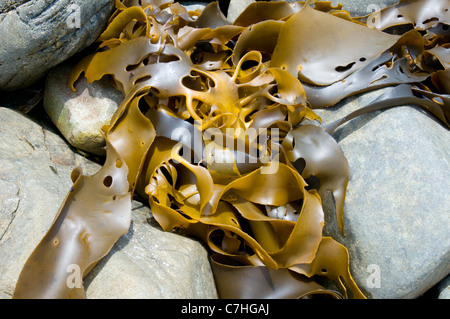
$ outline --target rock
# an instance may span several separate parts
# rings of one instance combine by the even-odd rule
[[[25,262],[50,226],[60,206],[72,185],[70,175],[75,166],[80,166],[87,176],[99,171],[100,166],[73,152],[68,144],[56,133],[29,120],[26,116],[10,109],[0,108],[0,295],[0,299],[11,298],[20,272]],[[206,251],[202,244],[194,240],[170,233],[163,233],[153,220],[148,208],[133,202],[133,221],[129,233],[121,238],[106,257],[95,267],[86,279],[87,297],[92,298],[212,298],[217,297]]]
[[[182,5],[189,11],[194,11],[198,10],[202,11],[209,3],[210,2],[192,1],[176,1],[178,2]]]
[[[242,13],[247,6],[254,2],[257,2],[254,0],[230,0],[229,6],[228,8],[227,19],[232,22]]]
[[[121,237],[108,255],[104,257],[87,277],[85,283],[87,297],[92,299],[105,298],[189,298],[197,299],[208,298],[217,298],[217,294],[212,273],[208,261],[207,252],[199,242],[173,233],[163,231],[150,216],[150,209],[138,202],[134,202],[130,232]]]
[[[112,86],[106,77],[92,83],[88,84],[85,77],[82,75],[75,84],[76,92],[67,87],[68,77],[73,65],[69,63],[64,63],[52,70],[48,76],[44,94],[44,107],[47,113],[53,122],[62,134],[71,145],[86,152],[98,155],[104,155],[105,140],[101,130],[102,126],[110,123],[110,119],[124,98],[123,94]]]
[[[0,1],[0,32],[2,39],[0,46],[0,90],[13,90],[28,86],[44,76],[49,69],[65,60],[94,42],[101,33],[114,9],[114,0],[106,0],[90,1],[84,0],[28,1],[20,0]]]
[[[438,299],[450,299],[450,276],[448,276],[440,283],[439,283],[437,288],[438,292]]]
[[[350,255],[351,271],[356,282],[370,298],[416,298],[444,278],[450,271],[450,239],[448,235],[450,230],[450,208],[446,203],[450,203],[450,155],[450,131],[418,107],[404,106],[362,115],[339,128],[333,135],[343,150],[349,162],[351,175],[344,208],[345,237],[341,237],[336,227],[329,227],[326,231],[347,247]],[[326,110],[316,110],[325,123],[341,117],[372,101],[387,89],[383,89],[348,98],[337,105]]]

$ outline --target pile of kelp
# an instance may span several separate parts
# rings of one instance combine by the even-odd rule
[[[94,176],[85,176],[78,168],[72,172],[73,186],[62,205],[50,229],[25,264],[17,284],[14,298],[84,298],[84,288],[70,288],[66,283],[68,265],[77,264],[84,277],[111,248],[119,237],[129,231],[132,199],[136,193],[148,200],[153,216],[163,229],[202,239],[211,252],[211,263],[220,298],[308,298],[312,297],[365,298],[350,275],[348,250],[332,238],[323,236],[324,212],[321,198],[327,192],[332,191],[338,225],[343,233],[343,205],[350,171],[345,156],[330,134],[337,126],[362,113],[392,106],[410,104],[420,105],[449,127],[450,115],[450,59],[449,2],[437,0],[406,0],[365,17],[353,17],[339,5],[333,8],[330,1],[284,2],[254,2],[232,24],[224,18],[217,3],[210,4],[202,11],[188,11],[181,4],[166,0],[140,1],[116,1],[117,10],[99,39],[97,51],[80,61],[71,74],[70,87],[83,73],[90,83],[107,76],[126,96],[108,126],[104,127],[107,156],[103,166]],[[312,109],[330,106],[350,95],[386,86],[394,87],[372,103],[340,120],[323,127],[310,124],[321,120]],[[336,290],[326,289],[316,281],[321,277],[327,277],[336,283]]]

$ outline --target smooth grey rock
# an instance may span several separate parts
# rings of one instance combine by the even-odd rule
[[[349,250],[352,274],[360,287],[370,298],[417,298],[450,273],[450,208],[448,204],[450,200],[450,131],[434,118],[416,106],[403,106],[363,115],[343,125],[333,135],[343,150],[349,162],[351,174],[344,208],[345,238],[341,237],[335,227],[328,227],[326,231],[346,246]],[[372,101],[387,89],[383,89],[347,98],[337,105],[325,110],[316,110],[324,124],[341,117]]]
[[[49,69],[65,60],[94,42],[101,33],[114,9],[114,0],[100,0],[96,1],[78,0],[59,0],[47,1],[37,0],[21,1],[0,0],[0,90],[13,90],[28,86],[44,76]]]
[[[63,63],[52,70],[48,76],[44,94],[44,108],[50,118],[66,139],[71,145],[86,152],[98,155],[104,155],[105,140],[101,130],[102,126],[110,123],[110,119],[122,101],[124,97],[123,93],[114,88],[106,77],[92,83],[88,84],[86,78],[82,75],[75,83],[76,92],[73,92],[67,85],[69,75],[73,67],[72,63]]]
[[[0,299],[11,298],[20,272],[27,259],[47,231],[72,184],[70,177],[72,170],[77,166],[81,167],[86,175],[94,174],[100,169],[99,165],[73,152],[68,144],[57,134],[48,129],[37,124],[18,112],[0,107]],[[163,233],[153,220],[149,209],[138,202],[133,202],[133,221],[128,234],[120,238],[108,255],[92,271],[86,279],[87,297],[92,298],[212,298],[217,297],[206,251],[203,245],[197,241],[170,233]]]

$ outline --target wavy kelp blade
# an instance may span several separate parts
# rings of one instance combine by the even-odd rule
[[[312,280],[298,274],[285,268],[276,270],[261,266],[237,266],[229,265],[226,260],[220,255],[213,255],[211,258],[211,265],[213,272],[219,297],[223,299],[290,299],[303,298],[326,297],[334,299],[340,299],[341,295],[337,292],[326,289]]]
[[[405,58],[398,59],[392,62],[393,58],[392,54],[387,51],[361,69],[350,75],[344,79],[327,86],[313,86],[304,84],[304,89],[307,95],[308,101],[313,109],[328,107],[334,105],[346,97],[359,93],[383,87],[405,83],[416,83],[426,80],[430,74],[423,72],[411,73],[409,70],[409,60]]]
[[[82,60],[72,73],[69,82],[70,87],[83,73],[90,83],[108,75],[125,94],[125,99],[104,130],[108,146],[107,161],[98,174],[88,178],[75,171],[73,191],[69,194],[52,227],[25,266],[17,287],[16,297],[84,297],[83,288],[70,289],[66,280],[68,263],[79,265],[82,276],[86,274],[128,227],[130,198],[135,191],[147,199],[154,217],[165,231],[175,231],[202,239],[213,254],[212,263],[220,296],[234,298],[364,297],[351,277],[347,249],[332,239],[321,235],[325,221],[321,199],[330,191],[334,197],[338,227],[343,231],[343,207],[349,175],[348,164],[342,151],[330,135],[340,125],[366,112],[399,105],[418,104],[450,128],[450,108],[448,58],[448,4],[434,0],[405,1],[381,11],[382,32],[327,1],[286,2],[257,2],[249,6],[232,25],[221,13],[217,2],[207,6],[203,12],[190,12],[172,1],[116,1],[117,10],[100,39],[98,51]],[[369,90],[397,85],[368,105],[333,123],[327,123],[321,128],[305,124],[304,119],[321,121],[311,108],[331,106],[348,96]],[[314,282],[316,276],[325,276],[336,282],[342,294],[327,290]],[[390,26],[415,23],[415,29],[398,36],[388,34]],[[111,224],[111,232],[99,226]]]
[[[281,28],[284,23],[283,21],[267,20],[249,26],[239,37],[234,48],[232,60],[234,64],[237,65],[239,61],[247,52],[255,50],[264,54],[267,56],[271,56],[276,45]]]
[[[426,51],[427,52],[435,56],[439,61],[445,69],[446,69],[450,68],[450,44],[448,44],[441,46],[437,46],[433,48]]]
[[[317,251],[316,257],[312,263],[308,264],[299,264],[289,268],[292,270],[308,277],[315,275],[320,275],[325,276],[333,280],[339,284],[340,288],[344,293],[345,298],[348,298],[348,290],[350,290],[354,299],[364,299],[366,298],[354,281],[350,273],[349,266],[349,258],[347,249],[332,238],[330,237],[323,237],[322,241]]]
[[[231,24],[226,18],[222,12],[219,6],[219,1],[214,1],[209,4],[205,7],[193,26],[200,28],[208,28],[215,29],[215,28]]]
[[[211,264],[214,275],[219,296],[224,299],[271,298],[304,298],[325,297],[339,299],[343,297],[339,292],[324,288],[310,279],[315,275],[327,277],[335,281],[343,292],[345,298],[349,298],[349,292],[354,299],[366,299],[355,283],[349,271],[349,262],[347,249],[330,237],[324,237],[319,246],[316,257],[313,262],[306,264],[298,264],[288,268],[272,269],[261,266],[247,266],[237,264],[224,255],[216,254],[211,256]]]
[[[437,25],[439,23],[450,24],[450,5],[448,1],[436,0],[400,0],[397,4],[387,7],[376,13],[373,13],[368,22],[373,27],[384,30],[390,27],[399,25],[410,24],[419,30],[425,30]]]
[[[134,7],[127,8],[119,13],[109,24],[105,31],[101,34],[97,41],[101,42],[113,38],[118,38],[123,31],[126,26],[132,21],[139,21],[147,23],[147,16],[141,7],[133,6]]]
[[[271,67],[278,67],[286,70],[306,83],[317,85],[329,85],[342,79],[371,62],[397,42],[398,36],[390,35],[314,9],[306,3],[300,11],[289,18],[283,25],[270,63]]]
[[[432,76],[432,81],[433,83],[443,95],[444,94],[450,95],[450,68],[445,69],[447,70],[442,70],[435,72]]]
[[[281,20],[299,11],[302,5],[301,3],[290,4],[285,1],[273,1],[269,2],[254,2],[247,6],[244,10],[235,20],[233,24],[241,26],[250,26],[259,22],[267,20]]]
[[[85,298],[85,293],[82,284],[82,279],[92,268],[111,248],[119,237],[128,232],[131,219],[131,195],[129,191],[127,178],[128,170],[126,165],[111,144],[107,142],[107,160],[99,172],[92,176],[84,176],[80,170],[74,170],[72,177],[74,184],[61,207],[50,229],[28,259],[19,277],[13,298]],[[72,271],[80,276],[71,278]]]
[[[113,118],[109,128],[105,128],[108,130],[107,139],[121,155],[121,159],[125,162],[128,168],[128,179],[131,194],[134,192],[139,176],[140,176],[145,157],[155,137],[155,131],[151,122],[142,113],[139,108],[139,101],[143,96],[138,96],[125,105],[124,103],[118,108],[119,117]]]
[[[180,49],[185,50],[191,47],[199,41],[206,40],[210,40],[211,43],[219,45],[225,45],[233,38],[244,30],[244,28],[239,26],[231,25],[223,25],[225,26],[220,26],[214,29],[208,28],[204,28],[200,29],[194,28],[187,26],[181,29],[178,35],[177,41],[177,45]]]
[[[411,104],[420,106],[435,116],[450,129],[450,95],[440,95],[435,93],[414,88],[410,85],[406,84],[402,84],[390,89],[372,102],[365,106],[355,111],[354,111],[342,118],[329,123],[324,123],[323,128],[326,131],[331,134],[341,125],[363,114],[396,106],[401,106]]]
[[[304,125],[296,128],[291,131],[283,142],[283,145],[286,150],[287,156],[307,181],[313,178],[319,178],[319,184],[318,191],[321,198],[325,197],[327,191],[331,191],[334,199],[338,226],[342,233],[344,233],[344,222],[343,218],[345,197],[347,185],[350,177],[350,171],[346,157],[337,143],[331,136],[320,128],[312,125]]]
[[[212,195],[213,181],[207,169],[198,165],[191,164],[178,154],[181,147],[177,142],[166,138],[158,137],[153,144],[143,168],[142,173],[143,181],[148,181],[148,185],[145,185],[144,191],[148,196],[151,207],[157,208],[153,213],[155,218],[163,228],[172,230],[177,227],[181,227],[185,228],[187,224],[184,222],[179,224],[186,219],[182,216],[177,216],[177,213],[171,208],[172,206],[168,196],[169,194],[177,204],[182,211],[187,204],[196,206],[192,216],[193,209],[185,212],[192,219],[198,220],[199,215],[203,208],[209,201]],[[141,181],[140,186],[142,192],[143,183]],[[161,207],[162,205],[170,207],[165,208]],[[164,168],[165,174],[160,170]]]
[[[84,298],[82,279],[103,256],[107,254],[119,237],[128,231],[131,218],[131,198],[147,151],[154,139],[154,130],[150,122],[140,111],[138,107],[139,96],[129,103],[124,102],[119,108],[119,114],[111,123],[112,129],[106,128],[107,158],[105,163],[98,173],[92,176],[84,176],[76,169],[73,174],[74,185],[62,206],[52,226],[25,264],[16,286],[14,298]],[[80,270],[76,286],[68,282],[68,269],[73,266]]]

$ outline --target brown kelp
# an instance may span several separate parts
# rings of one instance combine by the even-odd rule
[[[68,84],[71,88],[81,75],[91,82],[107,76],[126,96],[111,121],[103,130],[107,142],[105,163],[96,175],[86,177],[78,169],[73,172],[73,186],[62,205],[52,226],[27,261],[20,275],[14,294],[15,298],[85,298],[84,288],[67,285],[67,266],[78,264],[84,277],[129,228],[132,198],[136,194],[147,200],[155,219],[163,229],[198,238],[205,242],[211,254],[211,264],[220,298],[307,298],[312,297],[365,298],[350,274],[348,250],[333,238],[322,235],[325,220],[322,198],[330,190],[334,199],[337,223],[341,231],[345,233],[343,218],[346,189],[350,174],[347,159],[330,133],[344,122],[366,112],[406,104],[419,104],[448,127],[450,116],[448,2],[434,0],[404,1],[377,12],[378,23],[369,23],[374,16],[353,17],[339,5],[334,8],[330,1],[282,2],[254,2],[231,24],[214,2],[201,11],[189,11],[181,5],[168,0],[116,0],[116,11],[99,39],[96,52],[83,58],[73,71]],[[331,106],[350,95],[386,86],[393,89],[365,107],[323,128],[312,123],[321,121],[312,109]],[[327,277],[336,283],[337,290],[327,289],[315,280],[321,276]],[[406,27],[399,35],[395,26]]]

